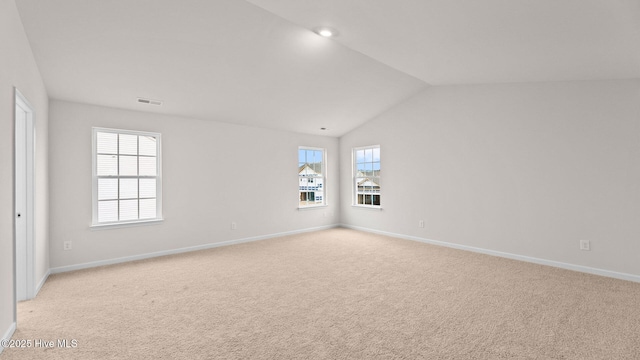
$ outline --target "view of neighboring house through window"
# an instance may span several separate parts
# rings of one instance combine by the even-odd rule
[[[376,145],[358,148],[353,149],[354,162],[354,204],[359,205],[376,207],[374,206],[380,206],[380,147]]]
[[[100,225],[161,220],[161,183],[160,134],[134,131],[97,128],[93,128],[93,225]]]
[[[299,147],[298,154],[299,197],[299,207],[317,206],[326,204],[325,200],[326,196],[324,185],[325,181],[326,164],[325,159],[325,150],[319,148]]]

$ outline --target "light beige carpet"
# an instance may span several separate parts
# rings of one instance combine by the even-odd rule
[[[329,230],[50,276],[36,299],[19,304],[19,324],[13,339],[78,340],[75,348],[54,348],[6,349],[1,360],[22,359],[640,359],[640,284],[596,276],[343,229]]]

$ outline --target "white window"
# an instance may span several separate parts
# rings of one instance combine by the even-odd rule
[[[306,207],[326,205],[326,191],[325,187],[326,179],[326,149],[305,147],[299,147],[298,152],[298,167],[299,189],[299,207]]]
[[[363,206],[380,207],[380,145],[371,146],[356,148],[353,149],[353,157],[354,201],[354,205]]]
[[[161,182],[161,134],[155,133],[99,128],[93,128],[92,144],[93,156],[93,211],[92,222],[93,226],[157,221],[162,220]]]

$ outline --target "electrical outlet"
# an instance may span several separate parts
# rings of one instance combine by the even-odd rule
[[[231,228],[232,230],[236,230],[237,228],[237,224],[236,222],[232,222],[231,224]]]
[[[425,224],[424,225],[424,220],[420,220],[419,223],[419,228],[424,228]]]
[[[68,251],[68,250],[72,250],[72,241],[64,241],[63,246],[63,250]]]
[[[580,250],[586,251],[590,251],[590,241],[588,240],[580,240]]]

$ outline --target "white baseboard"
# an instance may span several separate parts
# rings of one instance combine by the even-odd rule
[[[383,235],[430,244],[468,251],[506,258],[516,260],[533,263],[586,273],[640,283],[640,276],[632,274],[618,272],[579,265],[532,257],[497,251],[446,242],[418,237],[377,230],[344,224],[340,224],[341,227]]]
[[[35,298],[48,278],[51,273],[51,272],[50,268],[45,274],[36,287],[34,294],[34,298]]]
[[[0,340],[10,340],[14,333],[16,329],[16,322],[13,322],[10,326],[9,328],[4,334]],[[0,354],[3,352],[4,348],[3,346],[0,346]]]
[[[89,268],[126,262],[151,258],[182,253],[208,249],[213,248],[262,240],[278,237],[316,231],[324,230],[341,226],[338,224],[324,226],[264,235],[244,238],[201,245],[149,253],[118,258],[85,263],[73,265],[51,268],[49,273],[54,274],[71,271]]]

